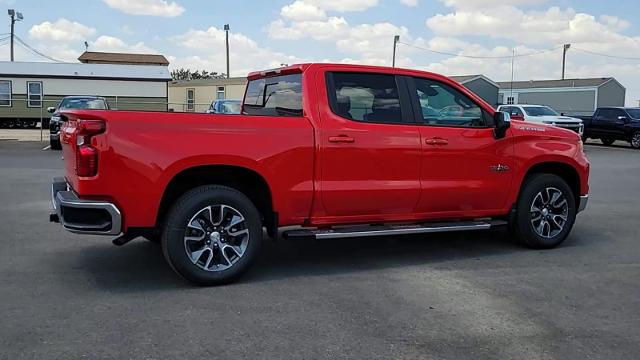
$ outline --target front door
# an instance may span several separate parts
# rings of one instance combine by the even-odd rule
[[[423,147],[421,172],[422,194],[416,211],[435,215],[464,217],[479,215],[483,212],[490,212],[505,208],[513,171],[512,142],[509,136],[499,140],[495,139],[493,133],[493,120],[488,111],[477,104],[468,96],[445,83],[425,78],[413,78],[409,83],[409,88],[419,121],[422,125],[420,129]]]
[[[315,217],[338,217],[353,222],[369,220],[391,220],[400,215],[413,213],[420,194],[420,178],[421,148],[419,127],[412,123],[410,106],[406,101],[406,88],[399,86],[400,79],[392,74],[332,72],[319,73],[317,83],[325,83],[325,74],[327,87],[318,91],[320,97],[326,96],[329,100],[328,107],[320,100],[321,128],[318,141],[320,145],[320,191],[323,211],[316,212]]]

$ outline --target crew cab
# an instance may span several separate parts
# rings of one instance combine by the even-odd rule
[[[557,113],[554,109],[548,106],[540,105],[526,105],[517,104],[513,105],[500,105],[497,110],[502,111],[509,112],[512,120],[518,120],[541,124],[545,124],[564,128],[575,132],[582,136],[584,127],[581,119],[562,115]]]
[[[580,116],[585,125],[585,132],[583,136],[585,140],[591,138],[600,139],[602,143],[608,146],[612,144],[617,140],[628,141],[634,149],[640,149],[640,108],[610,107],[601,107],[596,109],[595,113],[591,116]]]
[[[65,168],[65,175],[52,181],[53,212],[50,218],[75,233],[120,236],[113,241],[119,246],[139,236],[160,242],[167,262],[179,274],[193,283],[208,285],[226,283],[240,276],[255,260],[263,239],[263,228],[270,237],[321,239],[480,230],[507,225],[514,238],[527,246],[539,249],[555,247],[567,237],[577,216],[587,205],[589,165],[578,134],[551,126],[515,122],[454,81],[437,74],[405,69],[343,64],[303,64],[249,74],[241,115],[145,112],[64,110],[61,134]]]

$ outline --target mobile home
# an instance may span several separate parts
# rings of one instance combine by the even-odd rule
[[[9,126],[34,125],[42,120],[46,127],[50,114],[46,112],[47,107],[54,106],[65,96],[76,95],[90,95],[106,97],[111,108],[123,110],[150,110],[167,111],[168,93],[168,82],[172,79],[167,66],[62,63],[22,62],[0,62],[0,125]]]

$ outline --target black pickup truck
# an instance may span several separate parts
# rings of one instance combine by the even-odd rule
[[[583,140],[591,138],[600,139],[604,145],[610,145],[617,140],[628,141],[634,149],[640,149],[640,108],[608,107],[599,107],[592,116],[576,116],[583,120],[584,127]]]

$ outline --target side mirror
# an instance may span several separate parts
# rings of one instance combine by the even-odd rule
[[[509,129],[511,120],[509,112],[506,112],[499,111],[494,113],[494,123],[495,127],[494,132],[494,139],[500,139],[505,137],[507,129]]]
[[[56,110],[56,108],[54,107],[48,107],[47,110],[48,113],[54,113]]]

